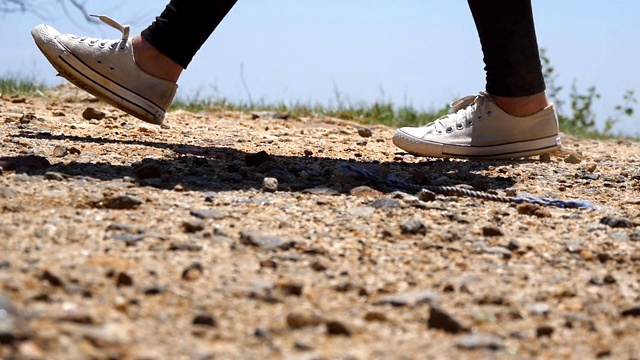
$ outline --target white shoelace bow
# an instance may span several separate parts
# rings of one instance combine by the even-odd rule
[[[130,26],[128,25],[123,25],[119,23],[113,19],[105,15],[93,15],[93,14],[89,16],[95,17],[99,19],[103,22],[112,27],[121,31],[122,35],[122,40],[126,42],[128,38],[130,33]]]
[[[483,116],[479,111],[483,106],[487,95],[483,92],[481,92],[476,95],[469,95],[454,101],[451,105],[454,112],[434,121],[433,124],[437,133],[442,133],[443,131],[452,132],[455,126],[456,129],[461,130],[465,127],[472,126],[474,121],[481,121]]]

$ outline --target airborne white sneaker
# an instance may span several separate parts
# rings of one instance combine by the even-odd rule
[[[485,159],[518,158],[542,154],[559,148],[560,144],[558,120],[555,108],[552,104],[532,115],[519,117],[510,115],[501,110],[488,94],[481,92],[477,95],[471,95],[455,101],[452,105],[454,113],[444,116],[422,127],[406,127],[398,129],[393,138],[393,143],[400,148],[414,155],[432,157],[451,157]]]
[[[136,65],[132,47],[132,41],[129,37],[129,26],[120,24],[108,17],[101,15],[100,20],[122,32],[122,39],[108,40],[61,34],[52,27],[42,24],[34,28],[31,33],[38,47],[53,66],[59,71],[59,75],[102,100],[144,121],[155,124],[161,124],[177,90],[177,85],[173,82],[155,77],[143,71]]]

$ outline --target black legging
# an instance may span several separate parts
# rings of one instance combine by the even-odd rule
[[[528,96],[545,90],[544,78],[542,74],[531,4],[531,0],[468,0],[482,46],[486,75],[486,91],[493,95],[508,97]],[[196,53],[238,0],[171,0],[159,17],[147,28],[142,32],[142,36],[157,49],[183,67],[186,68]]]

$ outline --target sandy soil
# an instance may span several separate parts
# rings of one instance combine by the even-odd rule
[[[394,129],[323,118],[281,119],[230,112],[192,113],[179,111],[168,114],[165,127],[150,126],[73,90],[62,87],[42,98],[0,97],[0,359],[415,359],[496,358],[640,359],[640,144],[627,141],[594,141],[563,137],[563,150],[541,157],[515,161],[466,161],[417,158],[395,149],[390,141]],[[345,163],[378,176],[421,186],[449,185],[505,197],[525,193],[539,197],[590,202],[592,209],[498,202],[486,199],[396,189],[341,167]]]

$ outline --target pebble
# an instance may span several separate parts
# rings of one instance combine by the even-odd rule
[[[20,341],[29,338],[31,335],[31,331],[28,326],[26,319],[22,315],[13,305],[9,299],[0,295],[0,344],[10,344],[16,341]]]
[[[359,135],[360,136],[364,138],[368,138],[372,136],[373,135],[371,130],[367,128],[361,127],[360,126],[357,130]]]
[[[268,250],[284,249],[288,248],[290,244],[285,241],[279,237],[274,235],[267,234],[256,230],[243,230],[240,234],[240,240],[243,244],[254,246]]]
[[[421,291],[413,291],[381,296],[374,304],[378,305],[383,304],[389,304],[398,307],[409,306],[413,306],[426,303],[427,304],[431,304],[437,301],[438,297],[437,293],[431,290],[423,290]]]
[[[545,163],[550,163],[551,161],[551,157],[549,153],[544,153],[539,156],[539,158],[540,162]]]
[[[504,348],[504,342],[503,338],[495,335],[483,333],[474,333],[472,334],[467,334],[461,337],[457,343],[457,347],[462,349],[471,350],[486,349],[495,350],[499,350]]]
[[[188,281],[194,281],[198,279],[202,276],[204,269],[201,263],[197,262],[192,262],[188,267],[184,269],[181,276],[183,280]]]
[[[202,246],[197,244],[182,242],[174,242],[169,246],[169,250],[172,251],[182,251],[193,252],[197,252],[202,250]]]
[[[44,270],[41,276],[41,279],[46,281],[51,285],[55,287],[60,287],[64,286],[64,283],[60,277],[53,272],[47,269],[48,270]]]
[[[278,181],[276,178],[272,177],[264,177],[262,185],[262,190],[265,192],[275,193],[278,189]]]
[[[308,310],[297,310],[289,313],[286,318],[286,322],[290,329],[299,329],[307,327],[313,327],[317,326],[321,324],[323,320],[320,316],[313,312]]]
[[[187,233],[195,233],[199,231],[201,231],[205,229],[205,225],[203,221],[198,219],[187,219],[182,222],[182,226],[183,230]]]
[[[132,286],[134,282],[132,277],[126,273],[124,272],[119,272],[116,278],[116,286],[119,287],[125,287]]]
[[[69,152],[68,148],[66,146],[62,146],[58,145],[59,146],[55,146],[53,150],[53,156],[59,158],[67,156]]]
[[[215,319],[212,315],[208,314],[197,314],[192,321],[192,324],[195,325],[206,327],[216,327],[217,323]]]
[[[6,199],[15,198],[17,195],[18,197],[18,192],[16,190],[6,187],[0,187],[0,199]]]
[[[398,200],[391,198],[387,197],[383,197],[374,201],[371,205],[373,208],[383,210],[389,210],[396,209],[400,208],[400,203]]]
[[[577,155],[571,154],[564,159],[565,163],[574,164],[578,164],[582,161]]]
[[[357,206],[359,207],[350,208],[347,210],[349,214],[350,215],[356,217],[364,218],[368,218],[372,216],[375,212],[375,208],[374,208],[370,206]]]
[[[502,230],[499,227],[495,226],[484,226],[482,229],[483,236],[490,237],[499,237],[504,235]]]
[[[140,242],[144,241],[144,237],[143,235],[135,234],[110,234],[109,238],[114,240],[123,242],[128,246],[133,246]]]
[[[102,111],[96,109],[92,107],[88,107],[83,111],[82,116],[85,120],[102,120],[106,117],[106,113]]]
[[[631,228],[633,227],[633,223],[629,220],[625,218],[616,217],[612,217],[606,216],[608,217],[603,217],[600,221],[600,223],[608,226],[612,228]]]
[[[436,200],[437,193],[424,189],[422,189],[418,192],[417,196],[421,201],[430,202]]]
[[[105,208],[122,210],[134,209],[140,206],[143,202],[138,198],[132,195],[118,195],[110,197],[104,200],[104,204]]]
[[[333,320],[325,322],[327,333],[328,334],[332,336],[344,336],[349,337],[352,335],[352,331],[343,323],[339,321]]]
[[[400,225],[402,235],[403,234],[408,234],[413,235],[417,234],[426,235],[427,231],[427,229],[425,225],[421,222],[417,220],[409,220],[404,222]]]
[[[63,181],[66,180],[65,176],[61,173],[57,172],[53,172],[49,171],[50,172],[46,172],[43,177],[44,177],[45,180],[59,181]]]
[[[587,170],[581,170],[576,173],[575,173],[574,177],[578,179],[589,180],[598,180],[600,176],[599,174],[591,172]]]
[[[640,317],[640,304],[637,305],[632,307],[621,311],[621,316],[626,317]]]
[[[200,209],[198,210],[192,210],[191,209],[190,214],[195,217],[203,220],[208,219],[215,219],[217,220],[222,219],[226,216],[219,211],[210,209]]]
[[[445,332],[455,334],[468,331],[468,329],[460,322],[452,316],[447,312],[440,308],[432,306],[430,312],[428,322],[428,328],[433,329],[437,329],[445,331]]]
[[[538,338],[545,337],[551,337],[555,330],[554,327],[546,325],[541,325],[543,326],[539,326],[536,330],[536,335]]]

